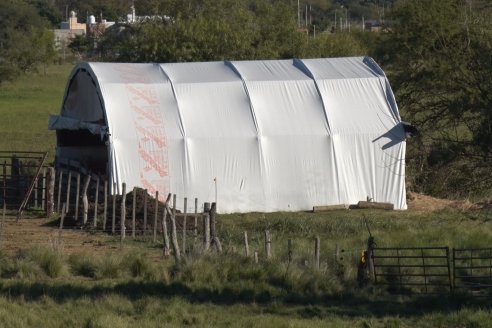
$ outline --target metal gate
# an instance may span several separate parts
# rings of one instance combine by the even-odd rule
[[[437,294],[452,292],[452,283],[448,247],[399,247],[397,248],[374,248],[373,253],[374,277],[376,284],[383,285],[387,285],[389,290],[393,292],[404,293],[414,293]]]
[[[469,249],[453,249],[453,283],[455,290],[463,292],[469,292],[476,296],[492,296],[492,248],[471,248]]]
[[[46,194],[46,173],[42,171],[42,166],[46,157],[47,153],[43,152],[9,151],[0,151],[0,180],[0,204],[6,204],[7,209],[14,209],[20,212],[25,208],[33,207],[37,208],[44,209]]]

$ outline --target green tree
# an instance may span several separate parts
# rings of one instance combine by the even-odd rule
[[[71,51],[75,53],[75,54],[78,58],[82,58],[87,55],[90,48],[89,40],[86,36],[82,35],[76,35],[71,41],[68,47]]]
[[[21,0],[0,1],[0,82],[10,79],[21,73],[35,70],[38,64],[43,63],[47,63],[53,58],[54,50],[53,34],[46,29],[47,23],[43,18],[41,18],[34,7]]]
[[[28,2],[36,8],[40,16],[44,18],[50,22],[51,26],[55,26],[58,28],[62,20],[62,11],[56,7],[53,0],[28,0]]]
[[[364,34],[359,32],[343,33],[325,33],[317,34],[316,38],[310,38],[303,57],[333,57],[356,56],[365,56],[368,52],[368,47],[365,43]]]
[[[37,45],[37,48],[33,49],[36,62],[42,65],[45,75],[47,65],[51,64],[57,59],[58,55],[55,47],[54,34],[52,30],[47,28],[38,28],[33,31],[31,39],[32,43]]]
[[[492,50],[492,28],[490,20],[491,11],[489,5],[457,0],[414,0],[399,2],[393,12],[393,24],[388,33],[384,33],[375,55],[388,73],[404,118],[417,124],[421,131],[421,139],[409,143],[410,172],[414,178],[413,184],[420,190],[445,195],[463,196],[473,192],[489,192],[492,181],[492,127],[492,67],[490,57]]]
[[[305,36],[298,32],[296,21],[290,6],[281,1],[255,0],[246,1],[236,0],[193,0],[183,1],[168,1],[161,15],[141,23],[128,25],[123,31],[107,34],[100,45],[100,50],[105,60],[130,61],[203,61],[229,59],[283,58],[291,58],[301,54]]]

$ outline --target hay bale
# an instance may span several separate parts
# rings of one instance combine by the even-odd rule
[[[390,210],[394,210],[394,204],[390,203],[376,202],[363,201],[359,201],[357,205],[357,208],[360,209],[377,209]]]

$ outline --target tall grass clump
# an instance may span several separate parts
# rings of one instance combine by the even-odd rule
[[[68,259],[69,264],[73,275],[81,276],[91,278],[95,278],[97,272],[100,265],[99,261],[94,257],[87,254],[71,254]]]
[[[10,258],[7,256],[1,251],[0,252],[0,277],[8,277],[12,275],[12,271],[14,270],[14,265]]]
[[[36,277],[40,272],[51,278],[57,278],[66,275],[66,266],[62,255],[50,249],[42,247],[32,247],[25,250],[20,251],[17,258],[16,264],[18,275],[25,278]]]
[[[303,295],[302,299],[307,301],[310,297],[318,297],[322,295],[333,294],[341,292],[345,284],[335,271],[327,268],[316,269],[312,266],[307,266],[294,262],[289,264],[278,259],[262,259],[257,263],[251,258],[236,254],[223,254],[198,257],[187,257],[177,269],[175,278],[193,289],[206,290],[223,293],[227,292],[232,293],[231,297],[235,298],[262,301],[279,298],[291,299],[297,295]]]
[[[123,274],[123,264],[121,257],[117,256],[109,256],[102,260],[97,268],[95,275],[96,278],[101,279],[113,279],[120,278]]]
[[[136,278],[141,278],[149,280],[157,280],[160,276],[158,267],[153,263],[151,262],[146,254],[137,252],[131,252],[124,257],[123,262],[131,277]]]

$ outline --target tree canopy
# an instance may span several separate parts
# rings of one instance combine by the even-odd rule
[[[0,82],[14,77],[21,72],[27,72],[35,69],[39,63],[44,64],[52,61],[56,54],[54,50],[54,39],[53,32],[49,29],[49,25],[46,20],[41,17],[33,6],[21,0],[0,1]]]
[[[318,57],[362,55],[368,51],[358,34],[342,34],[318,33],[318,37],[314,39],[299,31],[297,19],[292,6],[285,1],[257,0],[191,0],[185,1],[169,0],[159,8],[162,14],[139,24],[132,24],[112,33],[107,33],[100,43],[100,54],[104,60],[137,62],[142,61],[166,62],[171,61],[195,61],[257,59],[267,59],[301,57]]]
[[[418,125],[422,132],[419,144],[410,142],[410,167],[415,184],[424,191],[459,196],[474,190],[488,190],[492,182],[491,169],[492,165],[492,63],[490,55],[492,51],[491,5],[486,2],[453,0],[414,0],[400,1],[392,14],[393,25],[388,33],[383,33],[375,55],[388,73],[404,117]]]

